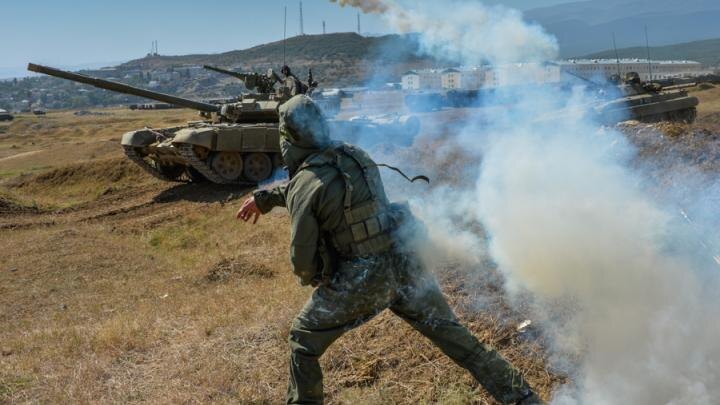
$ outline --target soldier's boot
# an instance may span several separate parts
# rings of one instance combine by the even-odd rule
[[[343,329],[333,329],[326,331],[310,331],[301,327],[296,322],[291,329],[289,339],[291,349],[290,368],[290,378],[287,395],[287,404],[323,404],[323,377],[319,359],[332,342],[342,335]]]

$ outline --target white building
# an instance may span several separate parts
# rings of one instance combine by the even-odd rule
[[[555,64],[529,63],[515,63],[497,66],[486,70],[486,76],[485,83],[486,87],[496,87],[508,85],[539,84],[550,83],[558,83],[561,79],[560,67]]]
[[[486,79],[486,73],[487,69],[482,67],[477,67],[473,68],[452,68],[446,69],[441,72],[441,87],[445,90],[462,89],[473,90],[478,89],[484,86]]]
[[[462,75],[460,70],[453,68],[442,70],[441,75],[441,87],[444,89],[461,89]]]
[[[424,69],[426,70],[408,71],[402,76],[401,83],[401,88],[404,90],[437,90],[442,88],[442,80],[441,78],[442,74],[440,70],[432,69]]]
[[[548,83],[560,81],[560,66],[552,64],[520,63],[504,65],[493,68],[487,66],[450,68],[442,70],[432,70],[410,71],[402,76],[401,87],[405,91],[422,90],[475,90],[485,87],[495,87],[503,85],[515,85],[531,83]]]
[[[571,60],[560,62],[559,64],[563,70],[587,79],[607,79],[614,75],[619,74],[623,77],[630,72],[637,72],[643,81],[657,80],[661,79],[694,77],[706,73],[701,63],[692,61],[650,61],[643,59],[622,59],[618,60],[608,59],[595,59],[591,60]]]

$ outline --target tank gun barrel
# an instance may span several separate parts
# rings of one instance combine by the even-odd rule
[[[217,72],[223,74],[232,76],[237,78],[243,81],[245,81],[248,75],[246,74],[236,72],[209,65],[203,65],[203,68],[209,70]]]
[[[664,86],[662,90],[678,90],[691,88],[696,86],[698,84],[696,83],[687,83],[683,84],[680,84],[668,86]]]
[[[45,66],[29,63],[27,69],[33,72],[40,73],[90,85],[98,88],[117,92],[146,98],[200,111],[211,113],[216,113],[220,112],[220,107],[216,105],[195,101],[166,94],[147,90],[112,81],[92,77],[65,71]]]

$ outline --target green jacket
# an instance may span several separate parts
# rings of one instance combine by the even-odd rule
[[[337,233],[346,226],[344,212],[345,183],[336,169],[330,166],[308,167],[298,172],[288,184],[269,190],[258,191],[254,193],[256,203],[261,212],[266,213],[276,206],[283,206],[288,209],[291,220],[291,232],[290,259],[294,273],[299,277],[302,285],[308,285],[316,275],[322,263],[319,262],[318,247],[320,239]],[[354,170],[349,170],[352,187],[351,200],[354,205],[367,201],[372,197],[358,166]],[[322,151],[318,151],[305,157],[311,159]],[[378,198],[387,201],[384,191]],[[379,179],[379,173],[375,173]]]
[[[319,275],[318,270],[331,267],[327,255],[320,259],[319,247],[331,241],[333,251],[347,255],[369,254],[381,251],[391,243],[388,233],[392,221],[388,212],[389,203],[384,191],[378,168],[365,152],[352,146],[330,141],[327,123],[319,107],[308,96],[298,95],[279,107],[280,150],[290,175],[289,184],[274,189],[254,192],[255,202],[262,213],[266,213],[276,206],[286,206],[291,218],[291,235],[290,258],[294,273],[300,278],[301,284],[306,285]]]

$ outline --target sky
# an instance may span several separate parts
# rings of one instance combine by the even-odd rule
[[[152,40],[158,40],[160,54],[175,55],[195,53],[216,53],[245,48],[282,39],[283,33],[283,10],[287,5],[287,36],[296,36],[299,32],[299,2],[294,0],[185,0],[163,1],[137,0],[36,0],[32,1],[0,0],[0,39],[3,45],[0,51],[0,78],[19,71],[29,62],[65,67],[99,67],[142,57],[149,51]],[[326,0],[303,0],[304,28],[306,34],[322,34],[322,20],[326,21],[327,32],[356,31],[356,10],[339,6]],[[502,4],[522,9],[526,9],[565,2],[571,0],[486,0],[485,3]],[[362,33],[378,34],[390,32],[378,15],[361,15]]]

